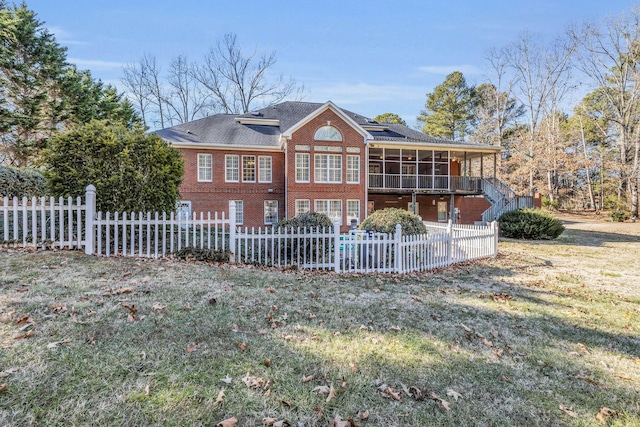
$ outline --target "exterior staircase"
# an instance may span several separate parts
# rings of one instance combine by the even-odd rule
[[[482,179],[482,191],[486,199],[491,203],[491,207],[482,213],[482,222],[485,224],[497,220],[503,214],[507,212],[522,208],[529,208],[533,207],[533,198],[529,196],[519,196],[507,185],[495,177]]]

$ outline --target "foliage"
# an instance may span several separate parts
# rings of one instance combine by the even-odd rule
[[[544,195],[543,195],[541,199],[542,208],[543,207],[547,209],[556,210],[558,209],[560,204],[558,199],[551,200],[548,196]]]
[[[362,230],[370,230],[375,232],[388,233],[395,233],[396,225],[400,224],[402,228],[402,233],[406,235],[423,234],[427,232],[425,225],[418,216],[408,211],[396,208],[386,208],[384,209],[375,211],[364,220],[361,223],[358,228]]]
[[[299,228],[303,229],[305,228],[332,227],[332,221],[325,213],[311,212],[306,212],[295,217],[281,220],[276,224],[276,228],[285,228],[289,230],[295,230]]]
[[[25,197],[38,197],[46,195],[46,184],[45,179],[41,173],[37,170],[29,169],[22,169],[0,166],[0,197],[7,197],[11,198],[16,197],[20,198]]]
[[[612,222],[624,222],[629,219],[630,216],[628,212],[620,210],[614,210],[609,213],[609,217]]]
[[[388,112],[381,114],[374,117],[373,120],[374,120],[379,123],[400,124],[405,126],[407,125],[405,121],[398,115],[394,113]]]
[[[626,206],[625,200],[620,198],[617,195],[613,194],[606,197],[603,201],[603,210],[620,211],[625,210]]]
[[[95,118],[112,118],[127,123],[139,121],[133,110],[112,87],[103,87],[102,83],[94,81],[88,71],[77,71],[75,67],[67,63],[66,48],[61,46],[25,4],[9,7],[4,2],[0,4],[0,27],[2,31],[2,41],[0,48],[0,163],[15,166],[29,166],[37,163],[39,154],[51,136],[78,123],[82,123]]]
[[[537,209],[522,209],[509,212],[502,215],[499,220],[501,234],[505,237],[522,239],[537,240],[552,240],[559,236],[565,229],[561,221],[542,211]]]
[[[433,93],[427,93],[426,109],[421,112],[417,120],[425,123],[421,130],[429,135],[455,140],[465,137],[470,131],[473,120],[473,113],[476,102],[475,87],[468,86],[462,72],[456,71],[446,76],[443,84],[437,85]]]
[[[184,165],[180,153],[156,135],[145,135],[142,130],[128,130],[123,124],[110,124],[104,121],[93,121],[88,124],[78,126],[66,133],[59,135],[52,140],[50,149],[44,151],[44,162],[47,167],[46,175],[48,188],[54,196],[79,196],[85,194],[85,188],[92,183],[96,188],[98,211],[128,211],[141,212],[154,211],[167,212],[175,210],[175,204],[179,197],[178,188],[182,180]]]
[[[221,250],[187,247],[179,250],[174,255],[177,259],[207,262],[227,262],[229,259],[229,250]]]

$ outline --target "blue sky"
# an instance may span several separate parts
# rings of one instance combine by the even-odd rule
[[[470,84],[477,84],[485,80],[485,52],[492,47],[501,47],[514,41],[525,30],[550,38],[562,32],[569,24],[619,15],[633,8],[634,2],[618,0],[513,1],[509,0],[370,1],[326,0],[215,1],[123,0],[26,0],[27,5],[56,37],[57,41],[68,48],[68,60],[82,69],[90,69],[94,77],[121,87],[122,66],[137,62],[145,53],[155,55],[159,64],[167,66],[172,57],[182,54],[199,61],[216,40],[228,32],[234,32],[245,50],[276,51],[278,61],[273,71],[292,77],[305,86],[305,101],[320,102],[331,100],[340,106],[369,117],[386,112],[398,113],[412,126],[426,99],[426,95],[453,70],[462,71]]]

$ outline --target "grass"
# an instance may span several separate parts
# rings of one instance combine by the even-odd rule
[[[116,258],[87,257],[77,252],[0,251],[0,383],[7,386],[0,394],[0,425],[214,425],[235,415],[240,426],[261,426],[265,417],[288,421],[292,426],[326,426],[338,416],[359,426],[556,426],[603,425],[596,417],[603,407],[616,412],[600,416],[610,426],[640,426],[640,307],[638,239],[612,240],[608,234],[568,230],[560,242],[501,241],[499,257],[432,273],[403,276],[334,275],[330,273],[286,272],[248,267]],[[333,399],[313,389],[331,384],[338,391]],[[242,378],[258,385],[249,388]],[[216,403],[222,389],[225,397]]]

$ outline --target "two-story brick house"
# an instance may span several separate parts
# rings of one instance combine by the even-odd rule
[[[503,204],[512,195],[500,192],[495,179],[484,179],[484,159],[495,177],[495,159],[501,148],[437,139],[399,124],[382,124],[338,107],[334,103],[284,102],[249,114],[237,115],[218,114],[155,132],[181,151],[185,159],[185,175],[180,191],[183,206],[192,212],[227,211],[231,200],[236,202],[238,223],[249,227],[269,226],[284,217],[291,217],[309,210],[340,217],[345,229],[354,221],[359,223],[371,211],[388,207],[397,207],[414,211],[426,220],[446,221],[450,218],[457,222],[470,223],[482,220],[482,213],[494,203]],[[473,161],[480,176],[470,177]]]

